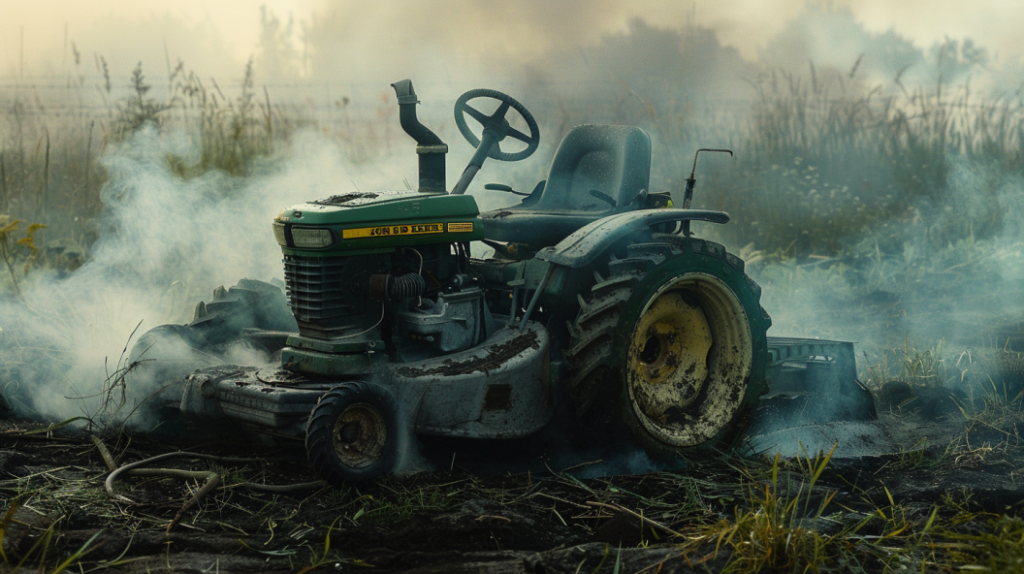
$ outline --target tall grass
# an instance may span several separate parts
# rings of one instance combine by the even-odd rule
[[[736,153],[736,161],[707,160],[698,167],[697,206],[726,210],[735,222],[721,230],[733,246],[752,244],[768,254],[785,257],[849,255],[866,235],[878,241],[881,254],[903,254],[908,224],[931,246],[944,246],[965,239],[983,239],[1002,232],[1007,209],[1000,191],[1024,173],[1024,97],[978,96],[968,83],[950,84],[940,79],[931,85],[908,89],[897,76],[887,85],[872,85],[860,77],[858,59],[848,71],[816,69],[813,63],[803,75],[770,69],[752,82],[750,103],[722,102],[718,106],[675,95],[670,86],[659,96],[623,88],[619,99],[559,101],[557,111],[547,111],[557,137],[578,123],[601,122],[640,125],[655,139],[652,184],[681,192],[697,147],[731,147]],[[977,181],[967,190],[958,188],[955,179],[966,168]]]
[[[755,242],[761,249],[789,251],[792,255],[838,254],[868,231],[916,223],[932,245],[943,246],[968,237],[986,237],[1000,232],[1005,211],[997,192],[1004,184],[1021,175],[1024,167],[1024,100],[974,98],[968,85],[948,86],[939,81],[935,86],[908,92],[902,88],[885,96],[881,87],[867,87],[857,81],[856,66],[847,74],[818,74],[812,65],[806,78],[775,72],[757,86],[749,123],[739,140],[737,169],[720,180],[729,192],[714,195],[713,201],[743,223],[728,230],[742,243]],[[982,184],[964,192],[950,185],[951,172],[968,161],[980,172]],[[891,251],[904,249],[903,243],[881,246]]]
[[[0,214],[48,226],[40,244],[60,245],[56,249],[86,252],[97,236],[94,220],[104,207],[100,192],[107,178],[101,159],[109,149],[128,141],[137,131],[151,127],[165,134],[184,134],[198,151],[195,155],[165,157],[170,170],[184,178],[195,177],[214,169],[236,176],[245,176],[255,161],[272,153],[276,142],[286,138],[299,123],[272,107],[268,94],[256,92],[251,61],[246,67],[237,96],[227,96],[212,79],[210,88],[181,64],[168,72],[166,97],[156,98],[151,95],[152,86],[139,63],[128,78],[126,95],[118,98],[104,61],[99,63],[105,82],[98,86],[85,86],[84,76],[78,79],[69,76],[66,88],[41,95],[38,90],[18,88],[0,103]]]
[[[0,101],[0,213],[31,221],[52,223],[49,235],[86,245],[92,238],[89,222],[102,208],[99,192],[105,176],[97,161],[105,148],[104,121],[79,108],[51,104],[26,91],[16,93],[12,98]],[[75,88],[70,88],[65,97],[75,98]]]
[[[226,97],[214,80],[210,90],[195,73],[186,73],[181,64],[171,72],[170,81],[174,89],[171,103],[167,105],[165,123],[182,128],[198,152],[198,157],[192,160],[178,156],[167,157],[174,173],[186,178],[217,170],[236,176],[245,175],[255,159],[268,156],[274,149],[275,130],[274,113],[267,91],[262,94],[265,98],[258,98],[254,84],[252,59],[247,63],[237,99]]]
[[[907,91],[897,77],[890,86],[869,86],[857,75],[858,61],[849,72],[809,70],[804,76],[772,70],[753,83],[753,97],[744,113],[695,101],[672,91],[638,93],[623,85],[620,96],[587,103],[562,101],[534,104],[554,140],[579,122],[603,121],[644,126],[655,138],[654,183],[680,192],[689,171],[692,149],[709,145],[734,147],[738,159],[726,167],[701,167],[697,205],[729,211],[736,223],[721,230],[733,245],[748,245],[776,257],[851,255],[860,239],[871,233],[881,254],[900,254],[907,248],[900,230],[912,224],[929,243],[938,246],[1000,233],[1007,212],[999,193],[1013,177],[1024,175],[1024,99],[978,97],[965,85],[936,84]],[[328,114],[298,102],[273,102],[266,88],[258,88],[250,61],[234,94],[227,94],[215,80],[203,80],[180,64],[168,71],[163,98],[155,98],[140,63],[125,83],[128,93],[117,99],[108,73],[102,86],[89,86],[72,76],[53,104],[26,88],[0,104],[0,214],[49,226],[40,241],[66,240],[84,249],[96,238],[92,220],[103,209],[99,191],[106,178],[100,159],[110,146],[119,144],[146,126],[189,138],[193,152],[166,157],[167,164],[179,177],[192,178],[214,169],[243,178],[258,161],[286,144],[298,129],[313,128],[334,141],[357,162],[383,156],[397,130],[394,106],[385,96],[375,111],[360,114],[342,97]],[[950,185],[951,174],[966,162],[975,167],[981,183],[965,195]],[[74,103],[94,100],[93,89],[104,98],[99,113]]]

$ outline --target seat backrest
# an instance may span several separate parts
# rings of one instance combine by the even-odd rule
[[[573,128],[562,140],[552,161],[546,185],[540,198],[530,209],[543,212],[566,212],[615,213],[623,211],[642,189],[649,189],[651,153],[650,136],[639,127],[612,125],[581,125]],[[615,199],[617,203],[615,207],[589,193],[593,188]]]

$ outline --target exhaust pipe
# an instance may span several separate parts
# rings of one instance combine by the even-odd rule
[[[416,150],[419,157],[419,192],[445,192],[446,178],[445,156],[449,147],[434,133],[417,119],[415,106],[418,102],[411,80],[406,79],[392,84],[396,92],[398,104],[400,109],[400,122],[403,130],[418,143]]]

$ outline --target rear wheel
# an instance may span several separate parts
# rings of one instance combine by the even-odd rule
[[[767,332],[771,320],[759,305],[760,288],[743,273],[743,262],[723,249],[719,244],[676,236],[661,236],[664,242],[630,245],[627,258],[609,262],[610,277],[595,284],[588,297],[581,297],[578,318],[569,324],[571,340],[566,354],[575,371],[569,382],[580,412],[607,429],[624,428],[647,452],[663,458],[689,454],[736,440],[746,428],[758,398],[766,390]]]
[[[337,485],[347,482],[360,482],[394,470],[397,458],[398,442],[397,411],[394,399],[389,392],[378,386],[360,382],[345,384],[326,393],[312,412],[308,423],[305,444],[309,459],[318,475],[330,483]]]

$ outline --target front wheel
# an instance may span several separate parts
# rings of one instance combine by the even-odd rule
[[[398,431],[396,401],[386,389],[369,383],[355,382],[344,384],[326,393],[320,400],[312,412],[308,422],[305,443],[308,457],[317,474],[333,485],[369,480],[381,474],[394,472],[397,457]]]
[[[630,245],[628,258],[609,262],[609,278],[597,283],[583,300],[576,320],[570,324],[571,341],[566,354],[575,369],[569,385],[581,412],[594,411],[600,425],[611,431],[622,427],[649,453],[663,459],[686,455],[733,442],[745,429],[761,394],[766,390],[767,332],[771,320],[759,305],[760,289],[743,271],[743,262],[714,243],[677,236],[662,236],[663,242]]]

